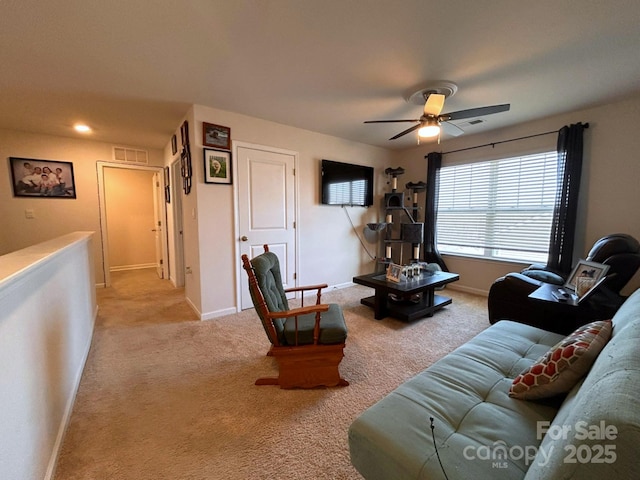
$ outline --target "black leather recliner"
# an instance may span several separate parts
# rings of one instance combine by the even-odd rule
[[[529,299],[529,295],[545,283],[564,284],[565,278],[557,273],[548,271],[541,266],[532,266],[519,273],[510,273],[496,280],[490,288],[488,299],[489,322],[493,324],[502,319],[512,320],[563,334],[568,334],[581,325],[597,319],[610,318],[625,300],[620,292],[640,268],[640,243],[632,236],[625,234],[612,234],[602,238],[595,243],[589,252],[586,260],[609,265],[608,278],[593,296],[583,304],[576,306]]]

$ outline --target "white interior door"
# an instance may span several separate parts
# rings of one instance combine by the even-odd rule
[[[285,288],[295,286],[296,270],[296,243],[295,226],[296,214],[295,173],[296,153],[262,147],[239,144],[237,148],[238,212],[239,253],[247,255],[251,258],[263,252],[263,245],[268,244],[270,250],[278,256],[280,264],[283,283]],[[248,288],[247,276],[240,266],[240,301],[242,310],[253,307]]]
[[[164,224],[162,216],[163,208],[161,202],[164,202],[164,198],[162,190],[162,186],[160,178],[160,173],[154,173],[152,178],[153,186],[152,185],[154,204],[154,230],[156,269],[159,278],[164,279],[162,239],[164,234]]]

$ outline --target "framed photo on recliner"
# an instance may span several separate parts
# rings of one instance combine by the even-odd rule
[[[579,279],[584,278],[588,279],[591,286],[594,286],[606,273],[609,269],[609,266],[604,264],[584,260],[580,260],[574,268],[567,280],[564,286],[565,289],[571,290],[580,296],[580,292],[578,292],[578,283]]]

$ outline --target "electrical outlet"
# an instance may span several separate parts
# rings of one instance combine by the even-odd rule
[[[29,219],[33,219],[35,218],[35,214],[33,209],[26,209],[25,212],[25,218]]]

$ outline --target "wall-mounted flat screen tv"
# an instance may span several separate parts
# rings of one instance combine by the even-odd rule
[[[331,205],[368,206],[373,205],[373,188],[374,168],[369,166],[357,165],[327,160],[322,160],[321,169],[321,186],[322,204]]]

